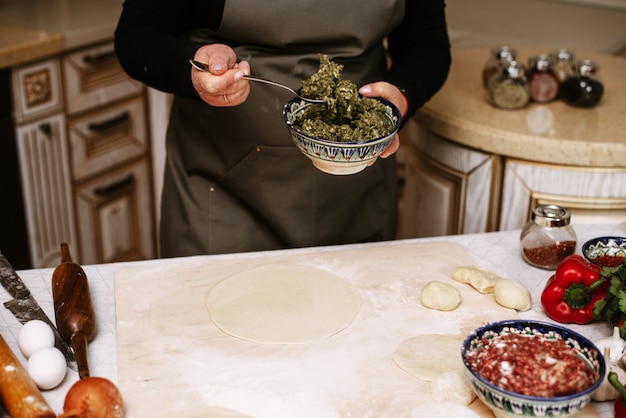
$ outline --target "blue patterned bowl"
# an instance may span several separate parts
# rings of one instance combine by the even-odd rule
[[[608,236],[591,239],[584,243],[582,247],[582,253],[587,260],[598,265],[610,267],[621,264],[626,257],[626,237]]]
[[[285,104],[283,111],[283,116],[293,140],[302,153],[310,159],[316,168],[324,172],[337,175],[345,175],[357,173],[363,170],[389,146],[401,125],[401,115],[397,107],[383,99],[378,99],[386,105],[386,116],[389,120],[390,130],[386,135],[359,142],[342,142],[332,141],[311,136],[298,129],[293,125],[295,121],[302,117],[304,111],[310,106],[316,106],[299,99],[295,98]]]
[[[462,346],[461,353],[466,373],[473,389],[477,395],[494,413],[498,417],[535,417],[539,418],[548,417],[569,417],[584,408],[591,400],[591,396],[605,378],[606,370],[604,359],[596,346],[589,340],[580,334],[561,326],[545,322],[528,320],[508,320],[489,324],[475,330],[466,337]],[[510,334],[541,335],[545,338],[552,339],[564,339],[569,346],[576,350],[578,357],[585,361],[594,375],[595,381],[591,386],[581,392],[572,395],[555,397],[539,397],[523,395],[503,389],[487,381],[471,368],[467,358],[469,353],[474,353],[483,347],[482,339]]]

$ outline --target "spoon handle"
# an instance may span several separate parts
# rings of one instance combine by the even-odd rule
[[[283,88],[289,91],[295,95],[299,95],[296,91],[289,87],[283,84],[278,83],[273,81],[262,78],[257,77],[253,76],[245,75],[242,77],[250,81],[254,81],[269,84],[274,86]]]

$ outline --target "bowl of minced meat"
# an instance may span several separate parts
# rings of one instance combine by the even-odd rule
[[[301,93],[304,97],[324,100],[323,104],[314,104],[295,98],[286,103],[283,109],[283,116],[295,144],[305,156],[309,158],[315,167],[324,172],[337,175],[346,175],[360,172],[375,160],[391,143],[401,124],[401,114],[395,105],[381,98],[370,98],[359,95],[357,86],[351,81],[342,79],[343,66],[332,61],[325,55],[320,55],[320,63],[318,72],[302,82]]]
[[[487,324],[468,334],[460,350],[467,376],[478,397],[499,417],[568,417],[580,411],[591,401],[591,396],[604,379],[606,372],[605,362],[597,347],[585,337],[565,327],[545,322],[528,320],[509,320]]]

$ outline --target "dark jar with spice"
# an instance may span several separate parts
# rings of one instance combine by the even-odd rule
[[[558,96],[560,84],[558,77],[554,70],[553,61],[546,55],[538,55],[530,58],[527,73],[527,77],[531,99],[536,102],[549,102],[553,100]]]
[[[507,46],[500,46],[492,48],[490,57],[486,62],[483,68],[482,73],[483,86],[486,88],[490,79],[499,72],[499,70],[501,63],[516,60],[517,53],[516,50]]]
[[[561,84],[561,99],[572,106],[587,108],[595,107],[599,103],[604,91],[604,87],[597,74],[599,68],[597,64],[588,60],[577,61],[573,68],[573,73]]]
[[[520,246],[523,259],[530,265],[544,269],[554,270],[565,257],[574,253],[576,248],[576,234],[570,223],[571,216],[568,210],[556,205],[540,205],[535,208],[531,215],[531,220],[523,227],[520,237]]]
[[[530,102],[530,93],[527,79],[525,73],[525,66],[517,61],[510,61],[508,62],[503,62],[499,69],[499,73],[495,75],[489,80],[487,90],[489,100],[491,104],[497,107],[505,109],[517,109],[525,107]]]

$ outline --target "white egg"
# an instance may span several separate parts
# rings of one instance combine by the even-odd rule
[[[43,348],[53,347],[55,342],[54,334],[50,326],[46,322],[39,320],[32,320],[25,323],[20,330],[18,336],[18,345],[23,355],[28,358],[35,352]]]
[[[27,368],[29,374],[32,379],[39,388],[44,390],[51,389],[57,386],[64,380],[67,369],[67,365],[64,355],[55,347],[48,347],[37,351],[28,359]]]

